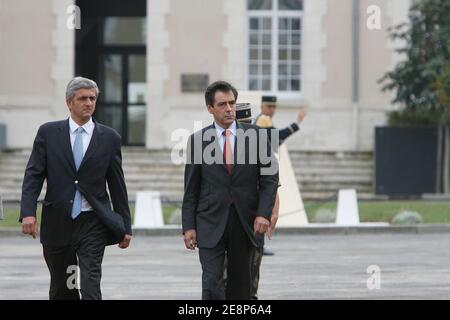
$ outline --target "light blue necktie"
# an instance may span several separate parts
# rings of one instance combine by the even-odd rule
[[[77,170],[78,170],[82,161],[83,157],[83,147],[82,134],[84,130],[81,126],[75,131],[76,135],[73,148],[73,153],[75,165]],[[73,203],[72,212],[71,214],[73,219],[74,219],[81,213],[82,201],[80,192],[77,190],[75,194],[75,197]]]

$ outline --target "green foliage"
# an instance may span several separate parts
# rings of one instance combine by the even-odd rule
[[[425,126],[435,126],[439,121],[442,116],[442,112],[437,108],[423,109],[413,110],[407,108],[397,111],[393,111],[388,113],[388,124],[391,126],[408,126],[412,127]]]
[[[322,208],[318,210],[317,210],[312,221],[312,222],[317,223],[334,223],[336,220],[336,212],[337,211],[326,208]]]
[[[413,2],[409,14],[409,23],[405,23],[389,28],[391,40],[402,40],[406,45],[397,51],[405,56],[405,60],[397,64],[394,70],[388,72],[380,79],[380,83],[384,83],[382,90],[395,90],[395,96],[392,102],[402,104],[408,112],[393,112],[392,121],[402,124],[438,124],[445,117],[446,111],[439,94],[439,87],[442,81],[447,81],[448,69],[450,65],[450,0],[422,0]],[[442,117],[435,117],[439,113]],[[430,113],[429,117],[424,113]]]
[[[446,111],[450,110],[450,64],[448,65],[436,79],[435,86],[439,103]]]
[[[423,219],[420,213],[412,211],[402,211],[397,214],[394,217],[392,221],[393,224],[419,224],[423,222]]]

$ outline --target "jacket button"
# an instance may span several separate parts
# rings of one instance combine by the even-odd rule
[[[71,205],[73,202],[73,200],[70,200]]]
[[[75,180],[75,184],[78,184],[78,180]]]

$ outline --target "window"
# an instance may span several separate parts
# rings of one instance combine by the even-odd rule
[[[106,45],[146,45],[146,17],[105,17],[103,27],[103,43]]]
[[[301,35],[303,0],[247,0],[248,20],[248,89],[276,92],[300,92],[301,88]]]

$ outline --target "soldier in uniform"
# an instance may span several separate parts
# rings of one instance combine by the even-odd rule
[[[272,122],[272,118],[276,109],[276,96],[263,96],[262,99],[261,112],[255,120],[254,124],[260,127],[270,129],[275,129]],[[273,253],[269,252],[263,247],[256,248],[252,265],[252,276],[251,299],[256,300],[258,299],[257,292],[259,284],[259,277],[261,264],[263,255],[273,255]],[[297,121],[292,123],[290,126],[279,130],[279,142],[280,144],[293,133],[299,130],[299,125],[303,120],[306,115],[306,108],[299,111],[297,117]],[[252,123],[251,108],[250,103],[238,103],[236,106],[236,121],[247,123]],[[272,236],[279,216],[279,207],[280,205],[278,193],[277,193],[274,207],[272,213],[270,226],[268,232],[269,240]],[[226,285],[227,262],[225,258],[224,279]]]
[[[262,128],[275,129],[272,120],[276,110],[276,104],[277,100],[276,96],[262,96],[261,112],[257,117],[254,124]],[[253,262],[253,278],[251,292],[251,299],[257,300],[257,293],[259,281],[259,275],[260,267],[263,255],[271,255],[275,254],[264,246],[256,250]],[[279,144],[281,145],[290,135],[299,130],[299,125],[303,120],[307,112],[305,108],[302,108],[297,115],[297,121],[290,124],[288,127],[278,130],[279,136]],[[279,216],[279,205],[280,205],[278,193],[277,192],[276,200],[273,211],[270,228],[268,232],[269,239],[271,239],[277,221]]]
[[[259,280],[259,271],[263,253],[263,247],[257,247],[255,251],[254,258],[252,264],[252,275],[251,298],[253,300],[257,300],[257,292]],[[250,103],[237,103],[236,106],[236,120],[240,122],[247,123],[252,123],[251,108]],[[279,214],[279,198],[277,193],[274,207],[273,207],[270,226],[268,232],[268,236],[270,240],[274,231]],[[225,256],[224,265],[224,273],[223,277],[226,287],[227,279],[227,260]]]
[[[261,113],[257,117],[254,124],[260,127],[265,128],[275,128],[273,124],[272,119],[275,113],[277,105],[277,100],[276,96],[262,96]],[[302,108],[298,113],[297,117],[297,121],[292,123],[287,127],[279,130],[279,142],[281,146],[285,139],[295,132],[299,130],[299,125],[303,120],[306,115],[306,109]]]

